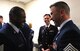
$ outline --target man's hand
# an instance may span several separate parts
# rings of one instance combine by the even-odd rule
[[[45,49],[43,48],[42,47],[42,51],[50,51],[50,49],[43,50]]]
[[[53,49],[57,50],[55,49],[57,49],[57,45],[56,42],[53,42]]]
[[[43,50],[46,51],[50,51],[50,49],[45,49],[47,50]]]
[[[44,51],[44,48],[40,49],[43,51]]]

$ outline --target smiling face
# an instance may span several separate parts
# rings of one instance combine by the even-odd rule
[[[61,19],[61,15],[60,10],[59,10],[54,6],[50,8],[51,10],[51,15],[53,22],[54,20],[55,26],[58,26],[56,27],[60,26]]]
[[[64,21],[70,18],[70,9],[67,3],[63,2],[64,1],[61,1],[57,2],[51,5],[50,6],[51,14],[53,22],[54,20],[55,26],[59,27]]]
[[[47,25],[51,24],[50,23],[51,17],[49,15],[45,15],[47,16],[44,16],[44,21],[46,24]]]

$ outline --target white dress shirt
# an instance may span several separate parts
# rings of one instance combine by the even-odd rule
[[[19,27],[18,29],[15,25],[10,22],[9,23],[16,32],[19,33]]]
[[[64,21],[60,26],[59,30],[61,30],[61,29],[67,22],[71,20],[72,19],[68,19]]]

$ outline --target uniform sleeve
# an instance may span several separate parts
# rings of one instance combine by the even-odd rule
[[[41,32],[41,28],[40,26],[39,33],[38,40],[38,44],[41,44],[42,39],[41,36],[42,36]]]
[[[4,41],[4,38],[2,33],[0,33],[0,45],[2,45]]]
[[[59,50],[57,51],[80,51],[80,34],[76,31],[71,30],[71,31],[66,32],[62,37],[59,44],[58,45],[57,49]]]

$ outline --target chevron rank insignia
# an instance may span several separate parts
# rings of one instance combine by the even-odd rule
[[[62,50],[65,51],[78,51],[78,49],[77,49],[70,43]]]

